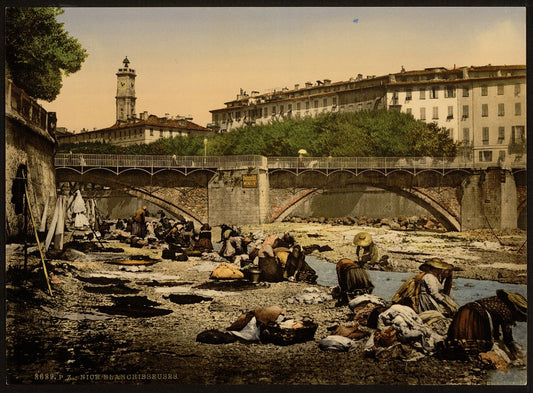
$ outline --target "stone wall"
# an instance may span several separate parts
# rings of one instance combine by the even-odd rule
[[[465,180],[462,186],[461,215],[461,229],[465,230],[485,228],[502,229],[516,229],[518,217],[517,210],[518,202],[516,186],[513,175],[508,171],[501,170],[498,168],[489,168],[489,170],[474,174]]]
[[[20,165],[26,165],[28,172],[28,187],[31,206],[35,220],[40,225],[46,199],[51,195],[48,217],[49,223],[54,210],[56,199],[56,187],[54,161],[54,157],[56,146],[54,139],[50,136],[30,125],[15,114],[7,113],[5,119],[5,174],[6,222],[6,237],[7,241],[13,241],[21,235],[23,228],[23,214],[15,214],[14,204],[11,202],[13,181]]]
[[[265,170],[259,169],[251,169],[247,170],[220,170],[210,181],[208,187],[208,198],[209,220],[210,225],[215,225],[226,224],[230,225],[245,224],[259,224],[264,223],[268,220],[269,194],[268,177]],[[256,179],[246,184],[245,177],[249,179]]]

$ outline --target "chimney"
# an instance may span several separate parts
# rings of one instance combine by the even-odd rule
[[[169,120],[170,118],[170,114],[169,113],[165,113],[165,119]]]
[[[294,86],[294,90],[298,90],[299,88],[299,84],[295,84]]]
[[[324,81],[323,81],[325,85],[330,85],[331,84],[331,80],[329,79],[324,79]]]
[[[462,68],[463,74],[463,79],[469,79],[468,71],[468,67],[464,67]]]
[[[363,79],[363,75],[362,74],[358,74],[356,80],[357,81],[359,81]]]
[[[308,88],[312,87],[312,83],[310,82],[306,82],[305,85],[306,88]]]
[[[389,81],[390,83],[394,83],[396,82],[395,75],[393,74],[389,74]]]

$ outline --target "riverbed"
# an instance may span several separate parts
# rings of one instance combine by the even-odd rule
[[[124,248],[124,256],[141,253],[161,260],[152,266],[128,267],[107,263],[104,258],[81,260],[53,260],[50,267],[56,279],[52,287],[54,294],[51,298],[43,286],[39,258],[31,255],[29,263],[32,273],[25,281],[15,280],[12,274],[7,277],[7,373],[10,383],[54,383],[89,384],[97,382],[130,384],[167,383],[186,385],[375,385],[433,385],[524,384],[519,370],[512,369],[508,374],[487,372],[479,362],[444,361],[428,356],[415,363],[406,363],[400,360],[375,361],[364,357],[362,347],[365,340],[358,341],[354,350],[346,353],[332,353],[320,351],[316,342],[329,334],[332,326],[347,323],[350,311],[345,307],[335,307],[334,299],[318,304],[300,304],[287,301],[310,287],[327,294],[335,283],[334,262],[342,257],[353,257],[354,248],[351,242],[355,233],[363,229],[373,235],[382,253],[390,256],[392,272],[370,271],[377,295],[389,300],[403,280],[417,272],[419,264],[431,256],[439,256],[459,267],[452,294],[460,304],[494,294],[497,288],[506,288],[525,294],[524,278],[527,274],[525,249],[519,249],[525,240],[525,232],[496,232],[503,245],[487,232],[444,234],[406,233],[370,228],[283,223],[241,228],[243,232],[262,232],[266,234],[292,233],[300,245],[329,245],[333,250],[309,255],[307,259],[319,274],[318,286],[287,282],[247,286],[209,280],[209,273],[217,263],[196,257],[184,262],[162,260],[160,248],[132,248],[124,243],[109,241],[106,246]],[[207,329],[225,330],[242,312],[266,305],[278,305],[286,310],[286,314],[296,319],[310,317],[319,325],[313,341],[285,347],[259,343],[212,345],[195,342],[197,335]],[[137,297],[138,302],[151,306],[153,315],[121,314],[120,301],[130,297]],[[8,266],[21,266],[23,259],[20,247],[10,246],[6,248]],[[525,345],[526,324],[519,324],[513,331],[518,342]],[[175,299],[198,300],[192,303],[177,303]],[[214,230],[212,240],[217,241],[219,234]],[[146,379],[146,373],[157,377]]]

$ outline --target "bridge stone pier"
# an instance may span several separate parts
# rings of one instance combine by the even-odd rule
[[[401,198],[406,198],[431,214],[449,230],[494,229],[515,229],[527,208],[526,192],[527,185],[526,159],[504,166],[492,166],[449,158],[383,158],[371,157],[324,158],[239,156],[215,157],[122,156],[67,154],[57,154],[55,161],[57,182],[71,182],[90,183],[119,188],[153,203],[170,212],[188,214],[196,223],[207,222],[212,225],[260,224],[281,219],[298,206],[304,206],[325,192],[355,195],[360,190],[380,188]],[[196,191],[197,210],[177,197],[183,187]],[[278,199],[285,192],[285,199]],[[335,207],[335,201],[327,206]],[[357,198],[352,198],[357,205]]]
[[[498,168],[489,168],[484,171],[479,171],[466,178],[461,185],[462,190],[461,207],[461,230],[468,230],[488,227],[499,229],[515,229],[517,226],[517,192],[515,180],[511,171]]]
[[[248,224],[261,224],[267,222],[269,206],[269,184],[266,164],[261,167],[242,170],[219,170],[208,183],[208,209],[209,223],[212,225],[229,224],[227,225]]]

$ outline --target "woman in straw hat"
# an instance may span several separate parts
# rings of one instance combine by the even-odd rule
[[[354,243],[356,246],[356,252],[357,258],[359,262],[368,263],[372,264],[378,262],[379,256],[379,251],[370,234],[366,232],[361,232],[356,234],[354,238]]]
[[[364,268],[364,264],[372,259],[371,253],[374,252],[377,260],[377,248],[371,246],[375,244],[373,244],[371,236],[365,232],[361,232],[354,236],[354,243],[357,247],[356,252],[358,259],[357,263],[344,257],[337,263],[336,268],[340,292],[340,298],[337,304],[340,305],[348,303],[355,296],[363,294],[371,294],[374,288],[374,286],[368,273]],[[363,257],[358,255],[363,248]]]
[[[438,258],[432,258],[420,266],[421,270],[426,272],[420,280],[420,291],[418,297],[418,311],[422,312],[430,310],[435,310],[447,316],[453,315],[459,307],[458,305],[449,295],[451,287],[451,279],[454,266],[445,262]]]
[[[485,298],[466,304],[459,309],[449,328],[446,343],[449,349],[461,350],[467,353],[485,352],[490,350],[495,340],[499,340],[500,334],[503,334],[503,342],[509,350],[511,360],[516,360],[518,353],[518,349],[512,335],[512,327],[517,322],[525,322],[527,318],[527,301],[522,295],[504,290],[497,290],[495,296]]]

